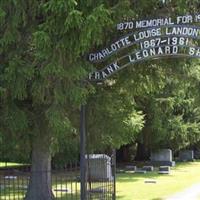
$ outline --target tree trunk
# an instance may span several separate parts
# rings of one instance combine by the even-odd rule
[[[151,148],[152,142],[152,127],[151,122],[152,122],[150,106],[150,102],[146,101],[144,104],[146,105],[143,107],[143,111],[145,114],[145,123],[143,128],[141,132],[140,138],[138,138],[137,144],[137,148],[135,160],[140,161],[145,161],[150,159]]]
[[[29,184],[28,189],[25,200],[51,200],[53,199],[53,195],[51,185],[51,161],[50,142],[50,138],[48,134],[42,133],[44,134],[39,134],[35,137],[33,141],[32,158],[32,162],[31,175]]]
[[[137,148],[135,160],[140,161],[145,161],[150,159],[151,147],[151,128],[149,124],[148,118],[146,118],[145,126],[144,127],[141,133],[141,136],[140,140],[138,140],[137,144]]]
[[[137,145],[137,147],[135,159],[137,161],[144,161],[149,160],[150,154],[149,149],[142,143],[138,142]]]

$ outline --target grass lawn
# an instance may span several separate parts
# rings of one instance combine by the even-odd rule
[[[127,173],[117,174],[117,199],[120,200],[160,200],[172,195],[177,192],[181,191],[192,185],[196,183],[200,183],[200,162],[193,162],[189,163],[176,164],[178,165],[171,170],[171,175],[160,175],[156,172],[152,172],[145,174],[141,174]],[[145,180],[149,179],[156,180],[156,183],[145,183]]]
[[[4,162],[0,162],[0,169],[1,167],[5,167],[10,166],[8,167],[17,166],[21,166],[25,164],[22,164],[18,163],[6,162],[8,163]]]
[[[117,180],[116,184],[117,188],[117,200],[160,200],[164,199],[169,196],[172,196],[174,193],[179,192],[187,188],[196,183],[200,183],[200,162],[193,162],[189,163],[185,163],[177,164],[177,166],[171,169],[171,175],[160,175],[156,172],[150,172],[146,174],[123,173],[117,174]],[[69,199],[79,199],[78,194],[64,194],[62,195],[59,191],[60,188],[65,186],[63,183],[61,187],[59,180],[57,184],[52,187],[59,190],[56,192],[57,199],[61,200],[67,197],[64,195],[68,195]],[[0,199],[5,199],[6,200],[9,196],[13,196],[13,199],[19,195],[20,196],[24,194],[16,191],[11,191],[17,188],[12,189],[11,187],[9,191],[3,190],[0,193]],[[66,185],[66,188],[69,188],[72,192],[77,186],[79,190],[81,185],[69,182],[70,185]],[[155,180],[157,183],[145,183],[146,180]],[[15,163],[8,163],[9,166],[16,166],[21,164]],[[5,166],[5,163],[0,163],[0,167]],[[64,180],[63,177],[60,181]],[[200,200],[200,195],[198,199]],[[13,183],[15,185],[14,180]]]

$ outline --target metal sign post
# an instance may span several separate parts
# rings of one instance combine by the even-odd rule
[[[81,106],[80,117],[80,169],[81,193],[81,200],[86,200],[86,168],[86,160],[85,156],[86,136],[86,122],[85,117],[86,119],[86,106],[82,104]]]

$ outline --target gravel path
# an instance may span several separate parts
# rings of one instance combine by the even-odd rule
[[[175,194],[174,195],[167,198],[164,200],[199,200],[200,198],[200,183],[198,183],[183,191]]]

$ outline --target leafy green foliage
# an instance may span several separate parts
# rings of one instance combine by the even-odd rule
[[[187,66],[183,67],[185,65],[179,65],[179,71],[175,71],[172,73],[167,73],[166,79],[162,88],[146,95],[140,96],[136,98],[139,108],[143,110],[147,117],[144,119],[146,120],[145,125],[146,129],[143,130],[139,136],[139,141],[145,144],[144,138],[149,141],[147,143],[147,148],[152,151],[161,148],[172,148],[175,152],[183,148],[191,147],[197,143],[200,139],[200,133],[199,124],[200,120],[199,109],[199,105],[196,101],[198,98],[198,88],[194,84],[195,82],[198,83],[198,81],[193,79],[191,72],[196,72],[196,77],[199,77],[198,70],[199,66],[193,63],[188,63]],[[182,72],[180,75],[181,69],[182,67]]]
[[[113,148],[118,148],[122,145],[133,141],[136,136],[143,127],[144,118],[143,114],[135,109],[134,103],[129,94],[123,91],[119,92],[117,87],[113,87],[112,92],[110,92],[110,89],[105,85],[102,89],[98,89],[97,94],[92,96],[89,100],[87,112],[88,112],[87,124],[88,128],[88,143],[89,147],[93,150],[102,150],[108,147]]]
[[[93,91],[93,87],[89,85],[86,89],[81,85],[80,80],[86,77],[92,68],[85,59],[84,56],[91,48],[94,45],[100,44],[102,40],[104,28],[108,27],[112,22],[110,17],[111,11],[104,6],[103,2],[95,6],[91,4],[90,9],[86,9],[84,5],[73,0],[67,1],[32,1],[11,0],[0,2],[0,67],[1,71],[0,76],[1,90],[0,94],[1,116],[0,128],[3,139],[3,143],[6,143],[6,139],[9,134],[13,134],[12,140],[19,146],[18,138],[24,138],[28,145],[32,137],[37,137],[37,135],[48,134],[52,136],[52,149],[58,151],[59,149],[61,138],[67,138],[65,145],[69,145],[71,140],[74,136],[78,142],[78,124],[76,119],[78,118],[78,110],[81,103],[86,101],[87,96]],[[38,125],[38,116],[43,116],[43,127],[41,130]],[[30,148],[26,147],[28,152]]]
[[[170,15],[182,14],[198,11],[199,1],[167,1],[163,4],[156,0],[143,0],[139,1],[121,0],[108,1],[102,0],[89,1],[61,0],[57,1],[53,0],[43,1],[8,0],[0,2],[0,117],[0,130],[2,138],[7,138],[7,134],[12,134],[15,141],[22,137],[27,150],[33,137],[44,134],[49,134],[52,139],[52,149],[53,153],[63,149],[70,153],[71,144],[78,144],[79,114],[79,108],[82,103],[88,102],[88,135],[92,150],[109,147],[119,147],[124,144],[141,140],[144,128],[148,125],[148,137],[150,146],[156,148],[163,146],[169,146],[175,149],[179,149],[195,143],[199,141],[199,90],[199,62],[187,60],[161,60],[146,62],[139,65],[130,66],[109,79],[101,88],[82,81],[93,68],[102,68],[102,65],[91,65],[86,59],[87,54],[105,46],[123,34],[115,31],[115,24],[127,18],[139,19]],[[38,117],[45,118],[42,121],[44,130],[38,128]],[[184,83],[181,73],[189,80]],[[70,148],[61,148],[66,145]],[[103,66],[109,63],[104,62]]]

